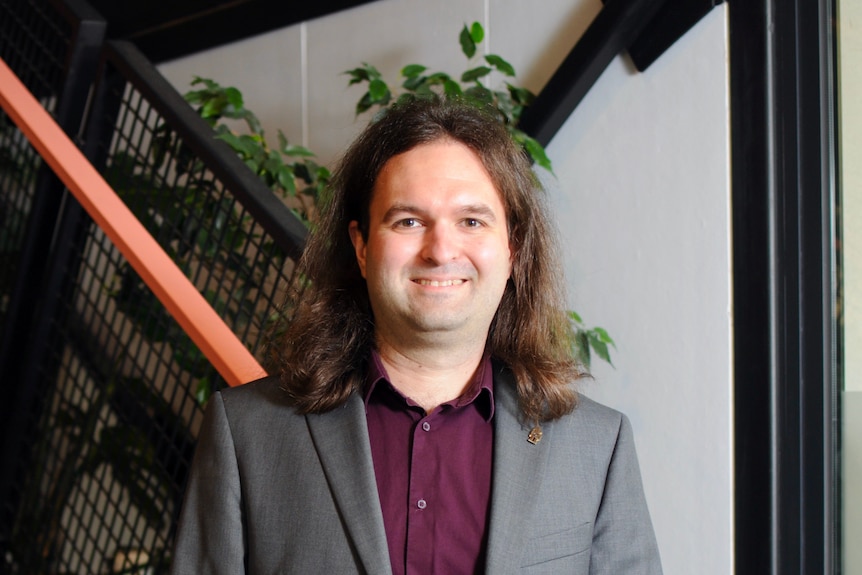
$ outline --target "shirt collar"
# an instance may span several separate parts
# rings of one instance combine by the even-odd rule
[[[486,351],[481,360],[472,382],[461,396],[443,404],[452,406],[456,408],[475,403],[485,421],[490,421],[494,414],[494,383],[492,363],[490,354]],[[366,383],[363,397],[367,412],[369,401],[380,383],[412,404],[412,402],[391,385],[387,372],[376,350],[372,350],[369,365]]]

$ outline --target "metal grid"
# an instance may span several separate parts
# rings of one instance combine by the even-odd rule
[[[111,126],[112,141],[97,154],[107,156],[106,178],[124,201],[235,333],[254,352],[259,352],[270,321],[274,318],[284,293],[292,281],[293,261],[286,256],[288,248],[277,245],[274,239],[153,106],[137,89],[128,84],[112,93],[121,103],[116,124]],[[118,303],[144,318],[165,313],[134,273],[125,265],[115,271],[113,292]],[[197,374],[198,365],[207,364],[196,351],[175,358],[188,372]],[[143,328],[149,340],[181,338],[185,335],[157,333],[153,328]],[[206,137],[214,138],[210,129]]]
[[[32,92],[40,99],[47,110],[53,113],[57,95],[61,92],[65,71],[65,61],[72,32],[70,25],[51,5],[48,0],[4,0],[0,5],[0,56],[28,88]]]
[[[46,0],[4,0],[0,5],[0,56],[31,92],[35,94],[49,113],[55,113],[64,78],[63,55],[67,53],[71,31],[69,24],[59,17]],[[18,262],[30,216],[40,159],[5,113],[0,109],[0,335],[3,331]]]
[[[5,113],[0,110],[0,334],[3,333],[23,241],[28,222],[40,159],[21,132],[17,129]]]
[[[21,457],[1,463],[13,471],[14,484],[9,489],[15,515],[7,528],[0,561],[0,573],[161,573],[169,565],[173,531],[206,397],[224,382],[100,229],[68,198],[56,221],[46,280],[47,288],[38,305],[40,321],[26,336],[31,343],[24,358],[28,381],[18,383],[34,393],[16,428],[27,430]],[[301,251],[296,225],[286,206],[272,204],[273,196],[253,175],[226,173],[225,166],[242,165],[236,157],[212,156],[213,132],[203,121],[191,127],[183,120],[191,111],[176,92],[167,95],[155,76],[128,78],[147,66],[139,62],[117,68],[109,51],[89,122],[84,128],[88,153],[121,197],[243,342],[260,357],[269,324],[278,318],[284,292],[293,282],[294,257]],[[0,150],[16,150],[23,137],[10,125],[8,140],[0,131]]]

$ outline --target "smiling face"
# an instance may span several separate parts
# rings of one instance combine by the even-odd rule
[[[367,285],[379,344],[397,347],[434,341],[456,346],[484,346],[489,327],[502,297],[511,271],[511,258],[505,210],[499,194],[477,155],[465,145],[448,139],[418,146],[389,160],[378,175],[371,197],[367,235],[363,237],[356,220],[350,223],[350,233],[359,266]]]

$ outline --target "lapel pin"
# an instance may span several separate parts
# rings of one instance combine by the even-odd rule
[[[537,425],[532,428],[529,433],[527,438],[528,442],[534,445],[538,443],[542,439],[543,433],[541,427]]]

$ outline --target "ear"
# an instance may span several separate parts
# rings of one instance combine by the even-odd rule
[[[349,223],[349,234],[354,247],[355,253],[360,270],[363,277],[366,278],[366,244],[361,232],[357,221],[354,220]]]

